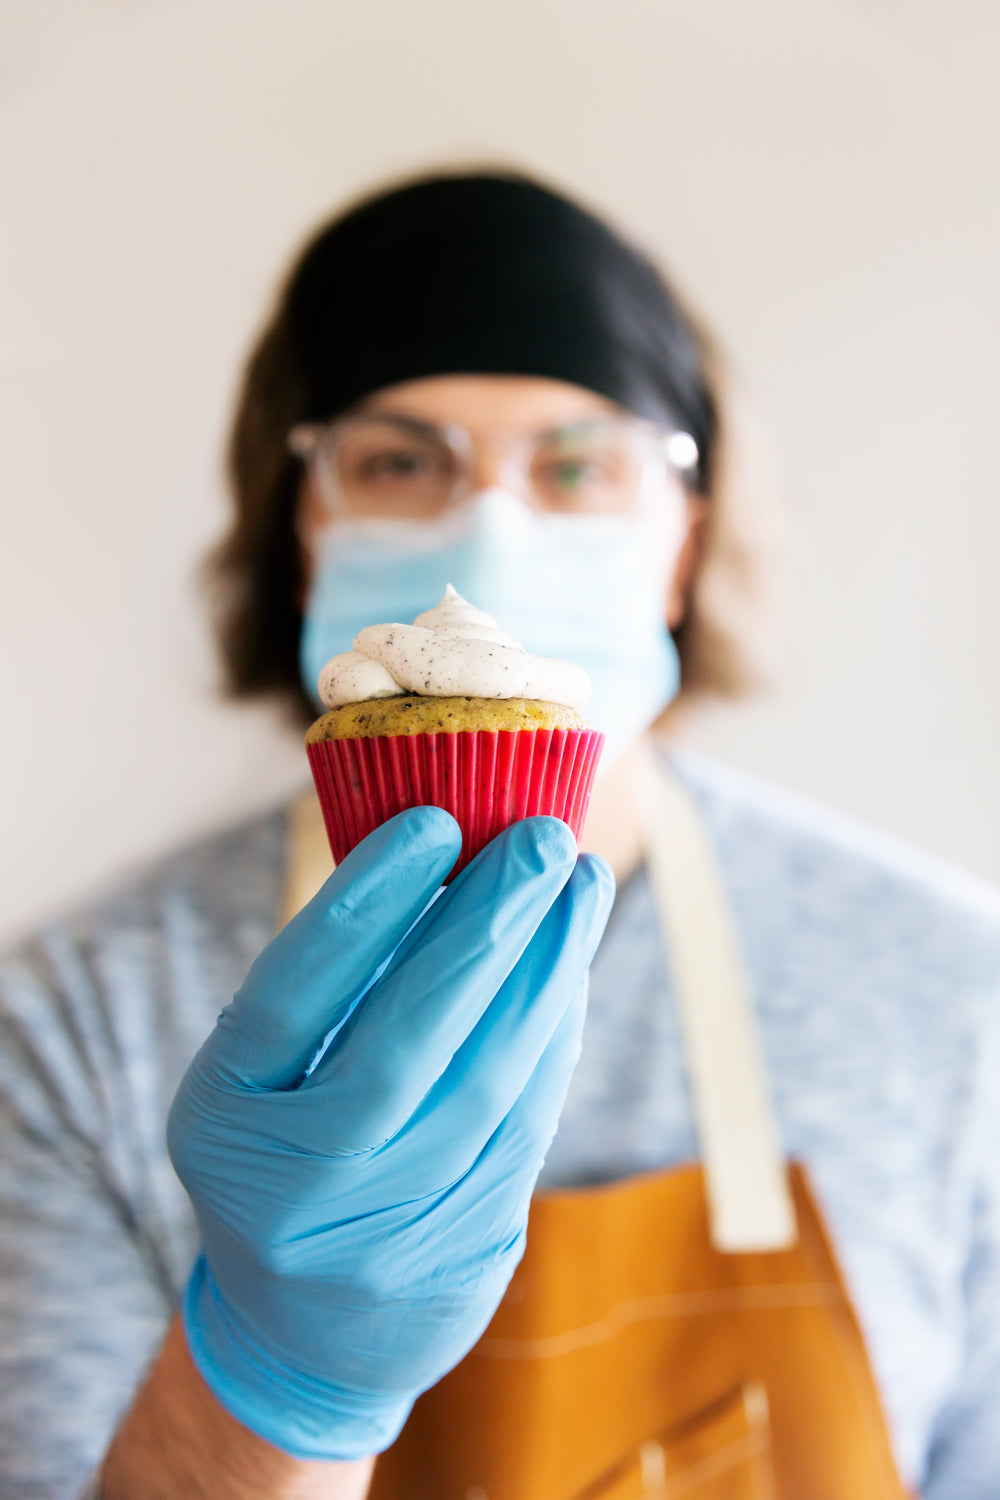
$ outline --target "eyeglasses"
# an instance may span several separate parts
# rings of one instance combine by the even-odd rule
[[[457,423],[434,424],[395,414],[353,413],[326,424],[300,424],[290,431],[288,448],[311,466],[329,514],[379,518],[433,519],[481,488],[499,485],[512,490],[537,510],[567,514],[628,514],[638,510],[656,475],[683,474],[697,466],[698,449],[690,434],[664,429],[638,418],[610,416],[594,418],[531,432],[472,432]]]

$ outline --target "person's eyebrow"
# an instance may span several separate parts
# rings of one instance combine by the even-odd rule
[[[352,409],[346,416],[361,416],[426,433],[436,433],[450,424],[429,418],[420,418],[407,413],[363,406],[359,406]]]

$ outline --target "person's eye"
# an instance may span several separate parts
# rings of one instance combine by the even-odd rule
[[[601,467],[591,459],[580,457],[565,457],[549,462],[544,468],[544,477],[554,490],[570,492],[577,490],[590,483],[597,482],[603,477]]]
[[[361,464],[359,476],[363,481],[376,482],[381,480],[402,481],[417,479],[439,472],[440,462],[430,453],[414,449],[393,449],[370,454]]]

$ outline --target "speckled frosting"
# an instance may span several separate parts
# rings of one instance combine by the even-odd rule
[[[590,697],[590,683],[584,670],[570,662],[530,654],[499,629],[494,619],[468,603],[449,585],[438,607],[420,614],[411,626],[397,623],[366,627],[355,638],[353,650],[330,659],[320,675],[318,687],[321,700],[330,709],[410,695],[421,699],[530,701],[562,706],[579,716]],[[574,728],[581,722],[574,716]]]

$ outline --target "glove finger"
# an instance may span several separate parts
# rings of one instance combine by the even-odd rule
[[[512,1251],[511,1273],[524,1249],[518,1242],[524,1231],[536,1180],[557,1127],[572,1074],[578,1060],[586,1011],[587,984],[584,980],[563,1015],[516,1102],[483,1147],[470,1167],[435,1203],[433,1212],[453,1242],[448,1251],[450,1267],[464,1275],[480,1270],[484,1260]],[[463,1260],[455,1262],[459,1236]]]
[[[202,1071],[212,1070],[218,1079],[253,1088],[282,1089],[297,1085],[326,1037],[339,1026],[380,967],[389,958],[432,899],[460,853],[461,833],[453,817],[437,807],[408,809],[374,831],[344,859],[318,893],[257,957],[240,991],[223,1012],[197,1060]]]
[[[576,843],[567,825],[551,818],[534,818],[515,823],[496,838],[440,897],[361,1004],[304,1087],[317,1089],[329,1100],[329,1148],[355,1152],[375,1147],[395,1135],[454,1056],[521,958],[540,924],[572,873],[576,860]]]
[[[614,879],[604,862],[584,855],[568,885],[549,911],[528,948],[490,1006],[397,1137],[384,1150],[410,1197],[436,1191],[466,1173],[519,1100],[566,1016],[585,997],[587,973],[614,899]],[[554,1107],[556,1119],[564,1087]]]
[[[582,1036],[586,1014],[588,984],[585,978],[564,1014],[519,1097],[491,1137],[470,1175],[476,1180],[473,1185],[483,1193],[492,1182],[521,1182],[525,1193],[529,1196],[556,1132],[572,1076],[580,1056]]]

